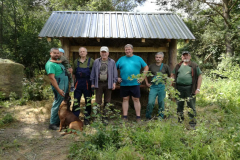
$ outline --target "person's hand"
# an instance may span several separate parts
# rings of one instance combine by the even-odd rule
[[[113,85],[112,90],[115,90],[116,86],[116,84],[114,82]]]
[[[200,90],[198,88],[195,92],[195,96],[196,95],[200,93]]]
[[[143,79],[142,78],[138,78],[140,79],[137,79],[138,83],[142,83]]]
[[[151,83],[146,83],[146,84],[149,88],[151,85]]]
[[[58,92],[63,98],[65,96],[65,92],[64,91],[60,89]]]
[[[95,88],[95,85],[91,85],[91,88]]]
[[[121,83],[122,82],[122,78],[118,78],[118,83]]]
[[[71,73],[74,71],[72,70],[74,69],[70,68],[67,70]]]

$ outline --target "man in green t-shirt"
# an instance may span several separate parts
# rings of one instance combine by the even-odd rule
[[[49,129],[56,130],[58,129],[58,126],[60,122],[58,115],[58,113],[59,107],[64,98],[65,93],[68,92],[68,77],[66,73],[65,72],[65,67],[61,64],[56,63],[49,61],[51,60],[55,60],[59,59],[60,56],[58,48],[52,48],[50,52],[50,55],[51,57],[45,66],[45,69],[49,78],[51,82],[52,89],[54,94],[54,101],[51,109],[51,113]]]
[[[190,122],[189,123],[191,127],[195,127],[196,123],[195,117],[196,115],[196,110],[195,105],[196,99],[195,95],[199,94],[202,81],[202,73],[200,69],[196,63],[190,61],[191,57],[190,53],[187,51],[183,51],[181,56],[182,60],[179,64],[177,64],[175,68],[172,72],[172,78],[174,78],[175,82],[174,86],[180,93],[179,99],[177,99],[177,105],[178,121],[181,123],[184,119],[183,108],[184,110],[184,102],[187,101],[187,106],[193,110],[188,113],[188,114],[190,118]]]

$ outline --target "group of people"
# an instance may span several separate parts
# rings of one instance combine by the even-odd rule
[[[133,101],[136,114],[136,121],[139,122],[141,121],[140,84],[145,80],[146,84],[150,89],[146,114],[146,119],[151,119],[151,117],[156,98],[158,95],[158,104],[159,108],[158,115],[159,119],[164,119],[164,98],[166,97],[165,84],[161,82],[157,83],[147,79],[146,75],[148,71],[153,74],[155,79],[159,72],[175,79],[173,86],[180,92],[180,99],[177,99],[177,105],[178,121],[181,123],[184,119],[183,108],[184,110],[184,101],[181,99],[188,99],[187,104],[193,111],[189,112],[190,120],[189,124],[195,126],[196,122],[195,118],[196,114],[195,104],[196,98],[194,95],[198,94],[200,90],[202,78],[200,69],[196,63],[190,61],[191,57],[190,53],[186,51],[182,52],[182,60],[174,69],[171,74],[169,66],[162,63],[164,56],[164,52],[159,52],[155,54],[155,63],[148,66],[141,57],[133,54],[133,47],[131,44],[125,45],[125,56],[123,56],[115,63],[114,59],[109,58],[109,48],[105,46],[100,47],[100,57],[95,60],[87,56],[87,49],[84,47],[79,48],[79,58],[75,60],[72,68],[64,57],[64,50],[60,48],[52,48],[50,52],[51,57],[46,64],[45,68],[51,83],[52,89],[55,97],[51,111],[51,115],[49,129],[58,130],[59,121],[58,114],[58,108],[64,97],[64,94],[68,92],[69,80],[71,85],[71,91],[74,91],[74,98],[78,103],[74,103],[72,111],[79,118],[80,110],[79,111],[81,95],[84,94],[85,104],[87,104],[88,97],[91,97],[94,93],[94,89],[96,94],[96,103],[102,106],[102,97],[104,94],[103,113],[103,120],[107,120],[105,108],[111,101],[112,90],[115,90],[117,83],[120,83],[120,95],[123,99],[122,105],[123,113],[123,120],[128,121],[128,116],[129,100],[131,95]],[[89,124],[89,117],[91,113],[91,105],[87,105],[84,112],[85,116],[84,121],[85,126]],[[143,69],[143,74],[142,78],[130,80],[129,77],[140,74],[141,69]],[[120,72],[120,76],[118,76],[118,69]]]

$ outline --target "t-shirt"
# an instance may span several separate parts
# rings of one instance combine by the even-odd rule
[[[141,57],[134,55],[130,57],[124,56],[119,59],[116,64],[118,70],[119,68],[120,72],[120,75],[122,79],[121,86],[129,86],[140,85],[137,81],[137,79],[132,80],[128,80],[128,77],[131,77],[131,75],[136,75],[140,74],[140,70],[147,65]]]
[[[155,77],[157,74],[157,72],[160,72],[160,69],[161,65],[159,66],[156,65],[156,63],[152,64],[149,66],[149,70]],[[162,70],[161,68],[161,73],[166,74],[167,74],[168,77],[170,77],[170,70],[168,65],[164,64],[163,65]],[[154,77],[150,77],[151,78],[148,78],[149,83]]]
[[[106,81],[107,80],[108,66],[108,60],[104,61],[101,61],[100,71],[99,80],[102,81]]]
[[[182,64],[178,70],[178,73],[176,83],[180,85],[192,85],[192,70],[190,69],[193,69],[189,66],[188,65],[184,65]],[[198,76],[202,73],[199,67],[197,67],[197,76]],[[172,73],[175,74],[175,68]]]
[[[60,65],[61,64],[59,64],[52,62],[48,61],[45,66],[45,71],[46,69],[47,74],[54,74],[56,76],[60,75],[63,71]]]
[[[66,57],[65,56],[61,56],[60,59],[62,62],[62,63],[66,69],[72,68],[71,67],[71,66],[68,61]]]

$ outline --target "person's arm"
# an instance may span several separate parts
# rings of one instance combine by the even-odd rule
[[[149,78],[145,77],[145,81],[147,86],[150,87],[151,85],[151,83],[148,83],[148,79]]]
[[[195,95],[199,93],[200,91],[200,89],[202,81],[202,76],[201,73],[198,77],[197,86],[197,88],[195,92]]]
[[[116,86],[116,84],[118,81],[118,73],[117,68],[115,62],[113,64],[113,85],[112,90],[115,90]]]
[[[62,61],[60,60],[50,60],[50,62],[57,63],[62,63]]]
[[[146,65],[144,68],[143,72],[143,76],[140,78],[138,80],[139,83],[142,83],[143,79],[144,80],[149,69],[150,68]]]
[[[53,74],[48,74],[48,76],[52,85],[57,91],[60,95],[64,97],[65,94],[63,90],[60,89],[55,78],[55,75]]]
[[[96,62],[94,62],[92,66],[91,75],[90,74],[90,79],[92,86],[91,84],[91,88],[94,88],[95,86],[95,78],[96,78],[95,74]]]

